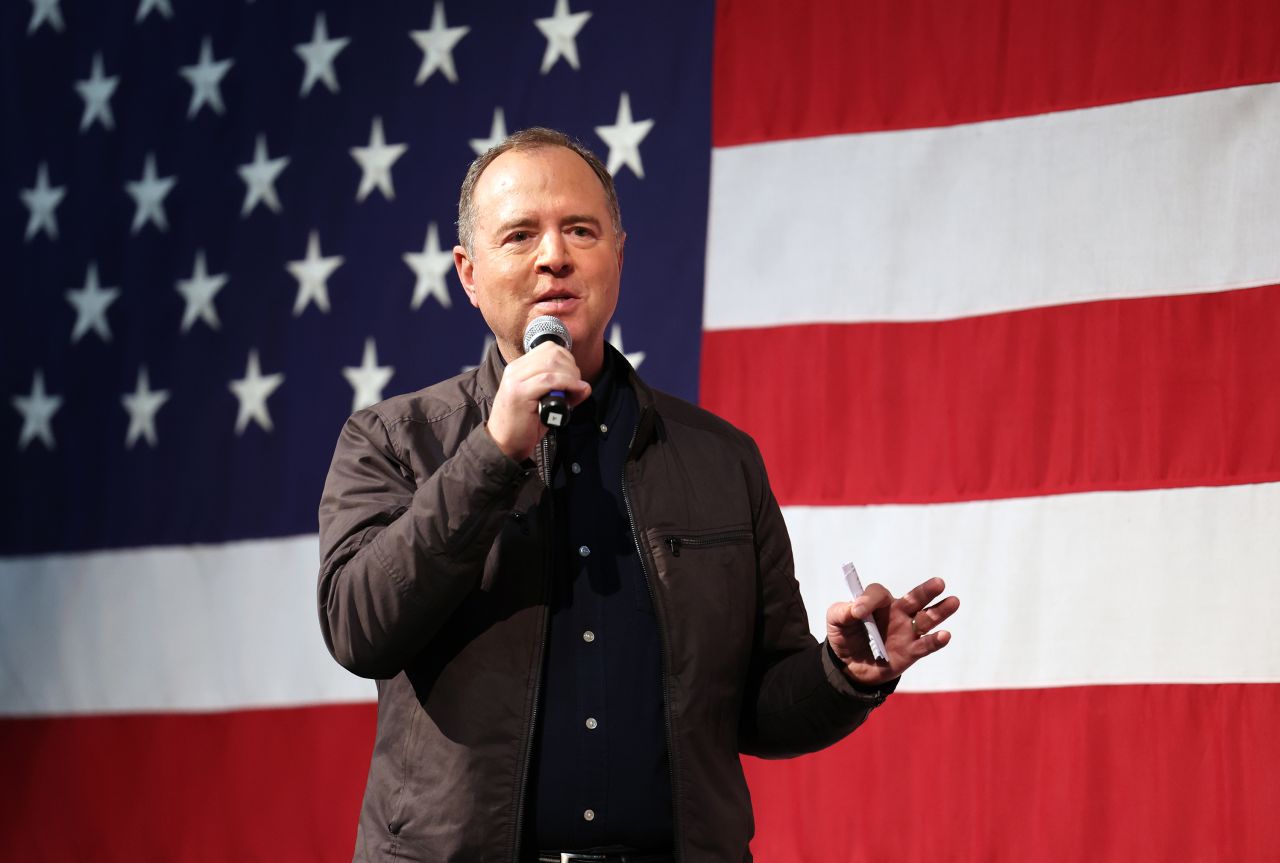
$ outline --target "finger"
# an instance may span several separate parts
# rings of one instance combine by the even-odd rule
[[[568,372],[580,377],[576,361],[571,352],[562,346],[551,342],[544,342],[529,352],[510,362],[504,371],[504,379],[509,375],[517,379],[524,379],[540,373],[558,370]]]
[[[859,619],[864,619],[873,614],[877,609],[886,608],[893,602],[893,596],[884,586],[878,583],[872,583],[866,587],[863,593],[853,601],[855,616]]]
[[[951,633],[945,630],[941,630],[936,632],[925,635],[911,643],[906,652],[912,663],[945,647],[951,641]]]
[[[945,583],[942,578],[934,577],[914,588],[896,601],[898,608],[909,616],[914,616],[942,593],[945,588]]]
[[[538,357],[546,357],[562,355],[572,358],[572,354],[570,350],[563,345],[555,341],[549,339],[540,343],[530,351],[525,354],[525,356]]]
[[[590,392],[590,384],[572,373],[561,371],[549,371],[534,375],[518,383],[517,386],[520,397],[524,400],[536,402],[549,392],[563,392],[570,398],[571,404],[575,404],[586,398]]]
[[[828,626],[843,629],[852,627],[856,625],[861,625],[861,621],[858,617],[856,611],[857,606],[854,601],[833,603],[828,609],[826,619]]]
[[[921,637],[904,646],[894,649],[896,658],[891,660],[899,673],[904,672],[921,659],[944,648],[951,641],[951,632],[941,630]]]
[[[920,635],[931,631],[952,615],[959,607],[959,599],[953,596],[945,599],[933,605],[918,612],[913,617],[915,632]]]

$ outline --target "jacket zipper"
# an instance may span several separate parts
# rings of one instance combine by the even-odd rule
[[[675,754],[671,716],[670,694],[668,681],[669,675],[669,664],[663,623],[646,560],[646,554],[641,545],[626,478],[626,461],[624,461],[621,480],[621,490],[632,536],[645,580],[651,603],[655,610],[655,618],[659,631],[659,640],[662,668],[662,686],[665,730],[668,748],[668,767],[673,806],[673,859],[681,860],[680,840],[680,808],[676,803],[677,793],[674,764]],[[627,448],[630,453],[635,441],[638,425]]]
[[[687,546],[695,548],[734,544],[752,539],[753,535],[750,531],[736,531],[704,536],[693,537],[671,536],[663,538],[675,558],[680,556],[682,547]]]
[[[533,743],[539,709],[543,659],[545,651],[549,621],[549,605],[547,593],[549,580],[547,575],[550,571],[546,557],[552,553],[550,541],[546,540],[551,516],[543,521],[544,574],[542,604],[542,624],[536,659],[537,663],[533,703],[529,724],[518,798],[514,843],[511,859],[514,863],[519,863],[528,781],[531,764]],[[542,455],[540,472],[547,490],[551,489],[549,433],[540,440],[539,447]]]

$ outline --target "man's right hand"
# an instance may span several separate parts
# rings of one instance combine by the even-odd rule
[[[506,364],[487,426],[490,435],[505,455],[517,462],[530,458],[537,445],[548,430],[539,420],[539,403],[542,397],[554,390],[563,391],[572,408],[590,396],[591,385],[582,378],[572,353],[563,347],[548,341]]]

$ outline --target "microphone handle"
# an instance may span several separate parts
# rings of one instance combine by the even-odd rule
[[[570,410],[566,396],[563,391],[551,391],[541,398],[539,402],[539,416],[542,423],[547,427],[558,428],[566,424],[569,416]]]
[[[563,427],[568,421],[571,411],[564,391],[550,391],[539,400],[539,416],[543,425],[553,428]],[[545,341],[549,340],[554,342],[562,347],[566,347],[564,340],[554,333],[543,333],[531,340],[526,349],[530,350]]]

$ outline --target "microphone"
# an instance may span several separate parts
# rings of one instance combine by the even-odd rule
[[[572,349],[572,338],[567,328],[562,321],[552,315],[543,315],[530,322],[525,330],[523,340],[524,351],[527,353],[543,342],[550,340],[567,349]],[[542,423],[549,427],[562,427],[568,420],[571,411],[564,391],[553,390],[541,398],[539,404],[539,416]]]

